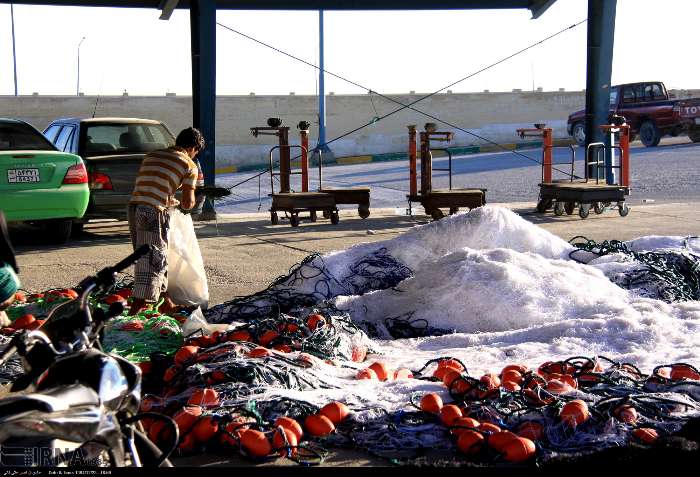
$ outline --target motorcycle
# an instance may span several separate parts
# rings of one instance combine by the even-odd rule
[[[89,305],[91,293],[109,290],[116,282],[117,275],[151,250],[146,244],[120,262],[84,279],[76,288],[79,297],[59,305],[51,311],[41,327],[15,334],[0,356],[0,368],[17,353],[21,358],[24,371],[13,383],[9,394],[0,399],[0,467],[16,466],[23,467],[84,467],[88,466],[137,467],[171,467],[168,457],[176,449],[179,437],[177,425],[169,417],[151,412],[139,413],[141,397],[141,369],[118,355],[105,353],[100,346],[105,324],[112,318],[122,314],[124,307],[120,302],[112,303],[107,310]],[[148,439],[141,423],[141,419],[162,420],[171,431],[172,443],[163,451]]]

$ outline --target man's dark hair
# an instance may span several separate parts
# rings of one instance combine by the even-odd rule
[[[206,144],[204,138],[202,134],[198,129],[192,127],[186,128],[188,129],[183,129],[178,135],[176,139],[176,146],[183,148],[190,148],[194,147],[198,150],[203,150]]]

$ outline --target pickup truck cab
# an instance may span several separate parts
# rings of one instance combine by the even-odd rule
[[[53,120],[44,131],[44,134],[59,150],[79,155],[83,160],[87,169],[90,194],[87,210],[82,220],[73,224],[74,231],[79,232],[88,220],[109,218],[120,220],[126,220],[127,205],[130,199],[141,162],[147,153],[157,149],[166,148],[175,145],[175,138],[163,122],[148,119],[103,117],[101,118],[64,118]],[[203,184],[201,169],[198,185]]]
[[[610,90],[610,114],[624,116],[631,127],[632,138],[638,134],[643,144],[648,147],[657,146],[661,138],[665,135],[677,136],[681,134],[687,134],[694,143],[700,141],[700,98],[681,100],[670,99],[664,84],[660,82],[641,82],[613,86]],[[567,133],[574,138],[579,145],[585,145],[585,110],[580,110],[570,115],[567,122]]]

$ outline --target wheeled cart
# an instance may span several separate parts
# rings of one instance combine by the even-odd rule
[[[571,162],[553,163],[552,156],[553,144],[551,128],[546,128],[541,124],[536,125],[536,129],[518,129],[517,133],[523,138],[527,136],[538,136],[543,138],[542,172],[542,182],[538,184],[540,191],[536,211],[542,213],[553,207],[555,215],[560,216],[564,214],[572,215],[578,206],[578,215],[585,220],[589,215],[592,208],[596,214],[601,214],[614,203],[620,215],[624,217],[630,212],[625,202],[626,197],[630,194],[629,139],[630,129],[622,117],[617,124],[603,125],[599,127],[610,134],[619,136],[619,144],[591,143],[586,147],[585,174],[583,179],[576,178],[574,173],[575,161],[575,150],[573,146],[568,146],[571,151]],[[570,172],[566,171],[567,179],[552,179],[553,165],[570,165]],[[607,165],[605,159],[606,153],[612,159],[614,150],[619,152],[619,164],[614,164],[611,159]],[[616,175],[613,171],[620,171]]]
[[[448,209],[450,214],[454,214],[464,207],[470,209],[485,205],[487,189],[476,188],[464,189],[452,189],[452,155],[450,150],[446,148],[431,148],[431,140],[448,142],[453,138],[453,133],[436,131],[434,123],[426,123],[424,132],[420,132],[420,160],[421,190],[417,189],[417,148],[416,139],[417,133],[415,125],[409,125],[409,180],[410,192],[407,196],[410,212],[413,202],[419,202],[423,207],[426,214],[432,216],[434,220],[438,220],[446,214],[440,209]],[[448,171],[448,189],[432,189],[432,175],[433,171]],[[432,151],[444,151],[448,157],[448,168],[433,168],[432,161]]]
[[[314,223],[317,219],[317,212],[322,212],[325,217],[330,218],[332,224],[338,224],[339,216],[334,196],[326,193],[308,191],[308,122],[303,121],[298,124],[301,133],[302,145],[290,145],[288,137],[290,128],[281,126],[282,121],[278,118],[268,118],[268,127],[255,127],[250,129],[254,137],[261,135],[273,135],[278,137],[280,143],[269,150],[269,168],[272,204],[270,210],[271,222],[274,226],[280,222],[278,212],[284,212],[289,215],[289,219],[291,227],[297,227],[300,222],[300,213],[309,212],[308,218]],[[291,148],[299,148],[301,152],[301,170],[292,172],[290,152]],[[291,191],[291,176],[301,174],[301,192]],[[275,150],[279,150],[279,172],[274,171],[273,154]],[[275,177],[279,177],[280,190],[275,192]]]

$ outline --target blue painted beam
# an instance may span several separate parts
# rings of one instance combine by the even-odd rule
[[[214,185],[215,181],[215,114],[216,92],[216,8],[215,3],[207,0],[192,0],[190,4],[192,70],[193,126],[201,130],[206,142],[206,148],[200,153],[198,158],[204,174],[206,185]],[[210,218],[214,213],[213,204],[208,198],[203,207],[202,218]]]
[[[616,0],[589,0],[588,7],[588,30],[586,96],[586,145],[595,142],[605,142],[609,139],[598,126],[608,123],[610,92],[613,54],[616,8]]]

